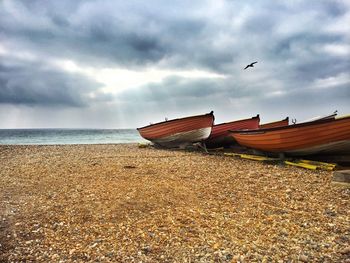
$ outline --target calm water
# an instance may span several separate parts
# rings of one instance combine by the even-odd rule
[[[16,144],[20,145],[37,144],[44,144],[42,145],[51,144],[97,144],[120,143],[129,143],[146,142],[139,134],[136,129],[0,129],[0,144]]]

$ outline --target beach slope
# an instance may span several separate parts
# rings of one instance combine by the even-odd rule
[[[310,171],[298,168],[264,164],[257,162],[195,152],[160,150],[150,148],[139,148],[133,144],[119,145],[12,146],[0,146],[0,262],[14,261],[53,262],[98,262],[278,262],[346,262],[350,252],[350,190],[347,186],[331,183],[332,172]]]

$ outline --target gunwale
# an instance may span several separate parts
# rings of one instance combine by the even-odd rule
[[[210,112],[210,113],[198,115],[188,116],[186,117],[173,119],[160,122],[152,124],[147,125],[139,128],[137,128],[137,130],[141,130],[146,128],[159,125],[163,124],[177,121],[182,120],[190,119],[191,118],[200,117],[208,115],[213,115],[214,118],[214,116],[213,111]]]

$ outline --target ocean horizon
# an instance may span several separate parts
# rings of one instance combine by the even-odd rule
[[[146,142],[139,134],[136,129],[98,129],[94,128],[88,129],[64,128],[21,128],[19,129],[0,129],[0,145],[49,145],[72,144],[104,144],[127,143],[133,143]]]

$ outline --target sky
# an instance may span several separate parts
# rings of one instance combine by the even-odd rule
[[[261,123],[283,119],[288,116],[298,122],[318,116],[330,114],[337,110],[339,115],[350,115],[350,1],[305,0],[281,1],[256,0],[171,1],[65,0],[0,0],[0,128],[134,128],[169,119],[208,113],[213,109],[216,123],[248,118],[260,114]],[[247,64],[258,61],[253,68],[243,69]]]

